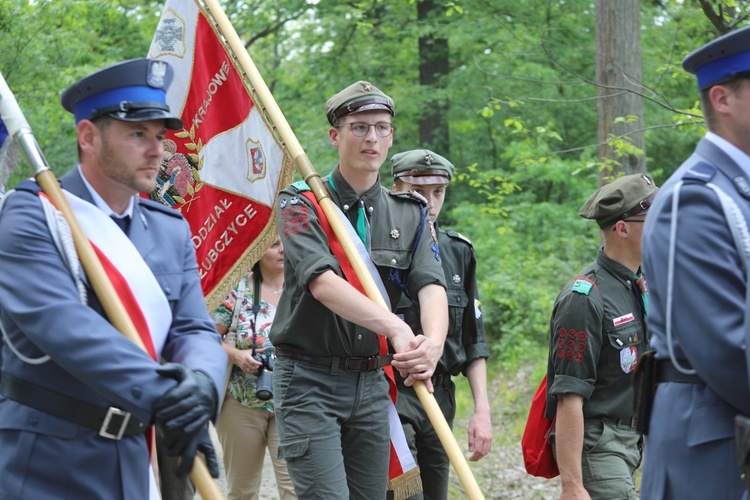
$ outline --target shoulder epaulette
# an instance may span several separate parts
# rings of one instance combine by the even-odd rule
[[[308,185],[306,181],[302,180],[291,183],[291,187],[297,190],[298,192],[309,191],[311,190],[310,186]]]
[[[42,190],[38,183],[32,179],[25,179],[18,184],[15,188],[16,191],[25,191],[34,193],[38,193]]]
[[[178,211],[164,204],[147,199],[146,198],[138,197],[138,201],[141,207],[146,209],[155,211],[177,218],[182,219],[183,215]]]
[[[592,288],[599,289],[596,285],[591,279],[584,277],[577,277],[573,283],[571,291],[584,295],[588,296],[590,293]]]
[[[473,246],[470,240],[466,237],[460,233],[456,231],[449,229],[445,229],[445,233],[452,238],[457,239],[458,239],[465,242],[471,246]]]
[[[427,206],[427,200],[423,196],[418,193],[411,191],[406,192],[398,191],[394,191],[388,190],[387,193],[396,198],[409,200],[418,202],[423,206]]]
[[[683,177],[683,180],[690,181],[695,181],[703,183],[709,183],[717,173],[717,169],[713,166],[705,162],[699,162],[686,171]]]

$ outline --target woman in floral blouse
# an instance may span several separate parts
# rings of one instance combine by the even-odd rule
[[[274,468],[280,500],[297,498],[284,460],[276,458],[279,441],[276,425],[273,399],[261,400],[256,395],[257,375],[262,363],[253,357],[253,346],[257,355],[272,357],[274,349],[268,338],[284,282],[284,255],[282,242],[278,239],[266,252],[250,273],[236,286],[214,313],[217,329],[224,338],[223,345],[229,357],[232,367],[226,394],[216,427],[223,450],[223,457],[228,486],[228,499],[258,499],[266,448],[268,448]],[[254,279],[260,277],[260,307],[256,320],[253,311]],[[238,308],[237,331],[228,335],[236,306]],[[255,343],[253,343],[253,321],[255,321]]]

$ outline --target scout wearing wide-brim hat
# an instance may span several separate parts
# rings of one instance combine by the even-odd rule
[[[393,156],[391,160],[392,164],[392,172],[394,180],[399,179],[405,182],[416,185],[448,184],[452,178],[454,167],[452,163],[440,155],[429,150],[423,149],[418,149],[399,153]]]
[[[733,80],[743,73],[750,72],[750,26],[742,29],[728,33],[706,44],[688,55],[682,62],[683,68],[688,72],[696,75],[699,89],[704,90],[712,86]]]
[[[182,129],[183,124],[180,118],[172,115],[166,101],[166,92],[173,78],[173,68],[164,61],[149,59],[135,59],[112,65],[77,81],[62,93],[61,100],[63,108],[74,114],[77,123],[84,119],[92,120],[105,115],[121,121],[136,122],[155,120],[164,120],[166,129]]]
[[[645,174],[634,174],[621,177],[594,192],[579,210],[579,215],[584,218],[595,220],[601,229],[608,227],[620,220],[624,220],[630,217],[647,213],[649,208],[658,189],[653,180]]]
[[[389,112],[393,117],[395,113],[394,100],[369,82],[365,81],[359,81],[342,90],[330,98],[326,103],[325,109],[328,120],[331,125],[335,126],[339,119],[345,116],[366,111],[375,110],[381,110]]]

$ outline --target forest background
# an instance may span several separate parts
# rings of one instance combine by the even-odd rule
[[[337,152],[328,141],[324,105],[329,96],[358,79],[369,80],[394,98],[396,107],[393,153],[425,146],[449,158],[457,168],[440,219],[440,226],[454,228],[472,240],[478,259],[478,278],[487,342],[491,349],[490,374],[493,421],[503,421],[503,432],[496,431],[495,446],[517,446],[530,399],[546,365],[549,314],[559,289],[593,258],[599,243],[597,226],[577,216],[578,208],[602,181],[619,174],[646,171],[660,184],[687,158],[704,131],[694,77],[681,69],[680,61],[692,50],[723,33],[744,25],[750,10],[750,1],[736,0],[234,0],[221,3],[313,165],[323,175],[335,167]],[[61,175],[76,163],[74,120],[59,104],[60,92],[80,77],[109,64],[146,55],[163,6],[162,0],[0,0],[0,69],[17,98],[54,173]],[[461,421],[472,413],[470,390],[461,384],[456,435],[465,447]],[[19,167],[5,186],[10,189],[29,171]],[[383,185],[391,187],[390,161],[380,170]],[[611,104],[619,98],[627,98],[624,107]]]

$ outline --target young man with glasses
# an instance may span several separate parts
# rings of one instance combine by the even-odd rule
[[[279,456],[285,459],[297,494],[303,498],[386,498],[389,457],[388,383],[381,367],[392,362],[385,341],[386,337],[395,348],[392,364],[405,378],[408,385],[419,379],[432,391],[431,377],[442,352],[448,324],[447,299],[435,234],[423,205],[412,195],[391,193],[380,185],[379,171],[393,142],[393,100],[369,82],[359,81],[333,96],[326,104],[330,143],[339,150],[339,164],[323,180],[327,192],[363,252],[368,254],[393,310],[397,306],[403,290],[423,306],[422,326],[426,335],[415,336],[405,322],[358,291],[349,281],[345,261],[338,258],[335,242],[327,238],[325,217],[304,185],[298,183],[279,193],[278,223],[285,250],[285,286],[270,337],[277,353],[273,381],[280,441]]]
[[[604,242],[594,262],[583,269],[558,295],[550,320],[550,346],[547,377],[547,418],[557,417],[551,439],[556,454],[562,485],[561,498],[636,499],[635,472],[641,461],[642,436],[635,431],[633,373],[648,345],[646,322],[647,306],[645,280],[640,274],[642,223],[658,188],[646,174],[635,174],[622,177],[602,187],[590,196],[578,213],[582,218],[597,220]]]

